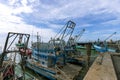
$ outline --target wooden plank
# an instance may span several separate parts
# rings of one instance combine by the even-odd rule
[[[93,64],[89,69],[89,70],[83,80],[117,80],[117,79],[113,65],[112,60],[110,54],[106,53],[104,53],[103,63],[101,65],[97,63],[99,62],[101,57],[99,56],[97,57]]]
[[[68,63],[67,65],[63,67],[62,71],[64,71],[64,73],[71,79],[69,80],[73,80],[79,73],[82,68],[83,67],[77,66],[79,65],[70,64]]]

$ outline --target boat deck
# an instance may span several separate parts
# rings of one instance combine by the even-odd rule
[[[29,66],[31,65],[27,66],[32,69],[39,74],[44,76],[50,79],[54,80],[58,79],[56,80],[73,80],[79,73],[82,68],[83,67],[81,67],[77,65],[67,63],[67,64],[61,67],[57,66],[56,66],[53,68],[47,68],[43,67],[37,62],[35,62],[31,60],[30,63],[31,64],[36,66]],[[50,74],[51,73],[53,74]]]
[[[70,80],[73,80],[79,73],[82,68],[82,67],[76,65],[70,64],[68,64],[61,69],[61,70],[65,72],[66,75],[67,73],[67,77],[68,76]]]
[[[99,64],[98,63],[101,57],[99,56],[97,57],[93,64],[89,69],[89,70],[83,80],[117,80],[116,74],[115,71],[111,57],[111,54],[108,53],[104,53],[104,56],[103,61],[101,65]]]

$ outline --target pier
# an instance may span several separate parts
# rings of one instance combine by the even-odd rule
[[[100,61],[101,57],[99,56],[97,57],[93,64],[89,69],[86,75],[83,80],[118,80],[116,74],[112,60],[111,55],[110,53],[104,53],[104,56],[103,61],[101,65],[98,63]]]

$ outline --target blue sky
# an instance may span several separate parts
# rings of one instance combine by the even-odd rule
[[[64,25],[68,20],[71,20],[75,22],[76,24],[75,30],[74,31],[74,35],[81,31],[84,27],[86,30],[82,37],[81,36],[81,41],[93,41],[98,39],[99,37],[102,41],[103,40],[108,37],[108,36],[114,32],[116,32],[118,33],[111,38],[111,39],[118,40],[120,39],[120,0],[75,0],[0,0],[0,40],[1,38],[0,44],[2,45],[6,37],[8,32],[19,32],[32,34],[36,35],[38,31],[41,36],[43,41],[49,41],[50,38],[55,36],[57,33]]]

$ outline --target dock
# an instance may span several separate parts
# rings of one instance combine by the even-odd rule
[[[114,67],[112,60],[111,55],[110,53],[104,53],[104,56],[103,61],[101,65],[97,63],[99,62],[101,57],[99,56],[97,57],[93,64],[89,69],[86,75],[83,80],[117,80],[117,78]]]
[[[120,53],[116,53],[118,54],[112,54],[111,56],[114,66],[116,72],[117,78],[119,80],[120,80]]]

